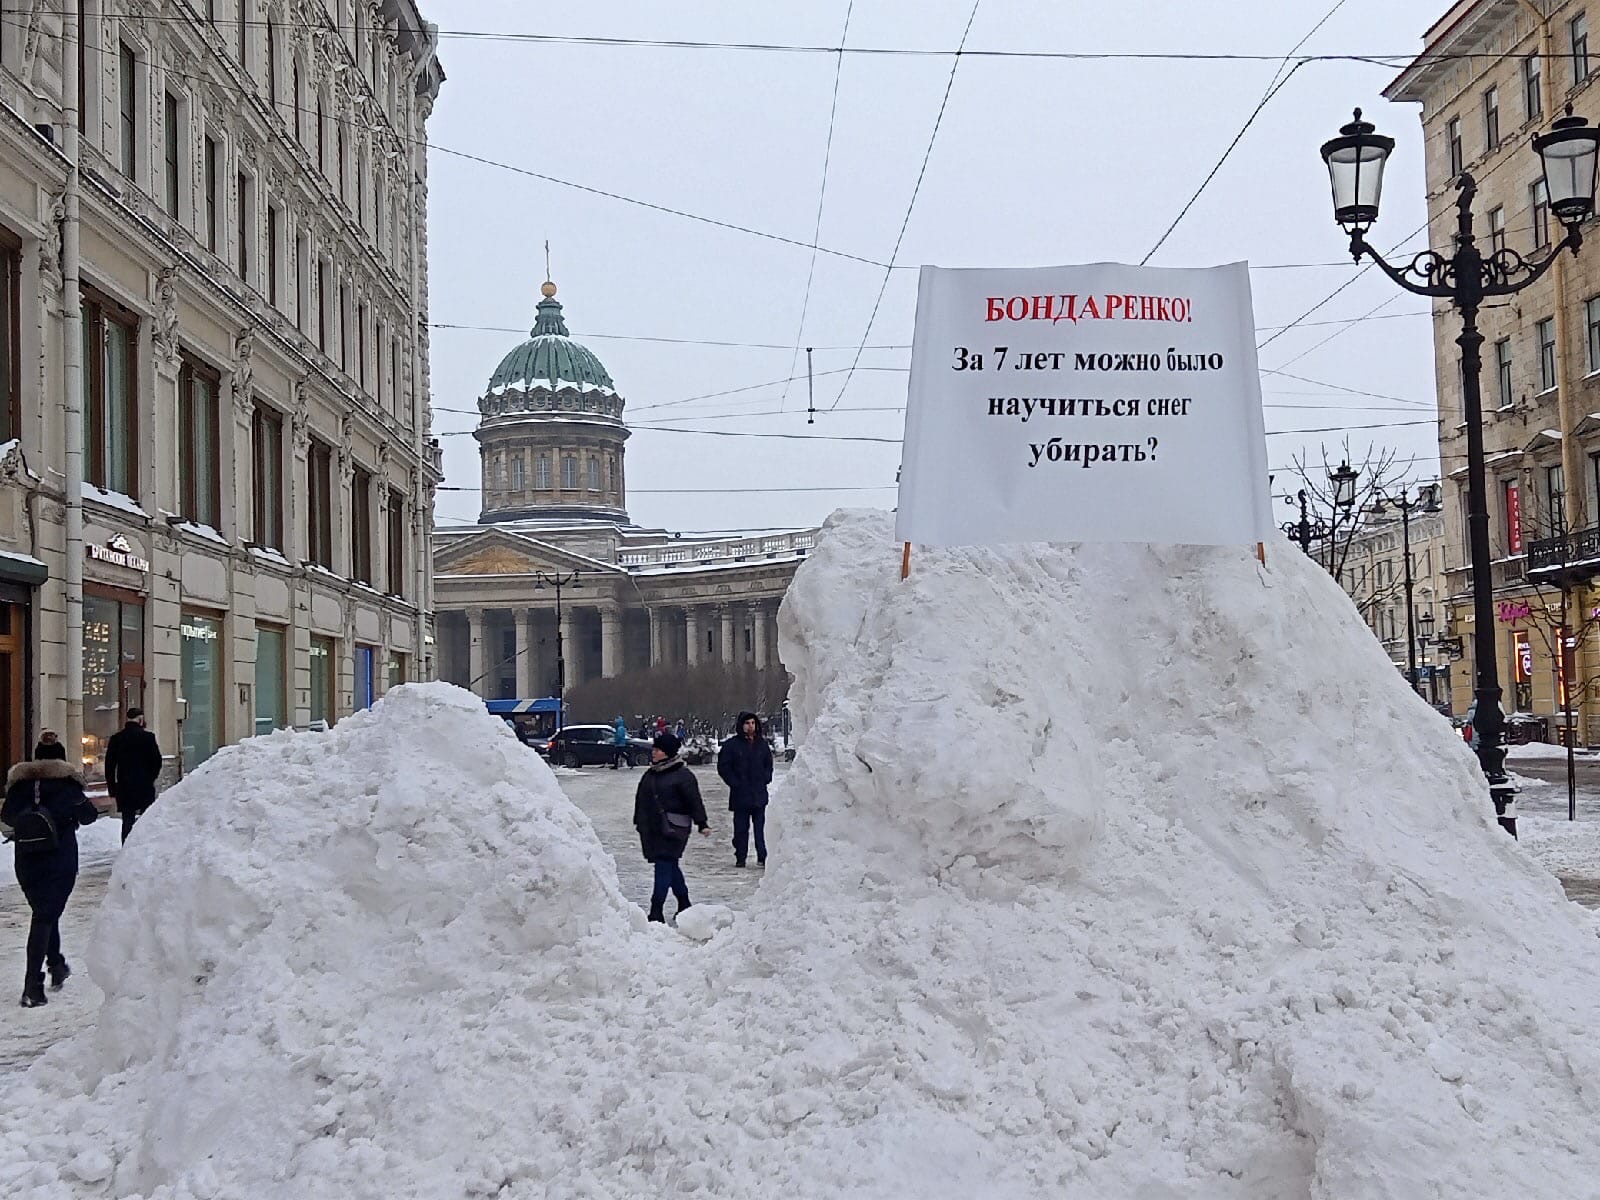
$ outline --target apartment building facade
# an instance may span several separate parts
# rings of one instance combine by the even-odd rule
[[[443,80],[434,32],[409,0],[69,0],[67,6],[17,5],[0,16],[0,651],[0,760],[21,757],[42,727],[59,730],[93,773],[124,709],[138,703],[179,768],[193,768],[222,745],[273,728],[339,719],[399,681],[430,676],[431,504],[440,473],[428,402],[425,126]]]
[[[1550,570],[1552,560],[1567,564],[1579,547],[1595,541],[1600,514],[1600,240],[1587,228],[1588,241],[1579,257],[1564,255],[1540,281],[1505,302],[1485,305],[1478,322],[1484,336],[1482,386],[1497,650],[1506,711],[1530,711],[1556,721],[1570,700],[1578,741],[1600,743],[1600,638],[1587,614],[1600,613],[1600,595],[1581,571]],[[1509,250],[1535,262],[1564,236],[1550,212],[1538,158],[1529,142],[1569,109],[1595,123],[1600,116],[1600,5],[1588,0],[1460,0],[1426,34],[1424,51],[1385,90],[1389,100],[1419,104],[1425,144],[1429,245],[1448,251],[1456,230],[1457,179],[1468,171],[1478,187],[1474,230],[1484,253]],[[1467,457],[1458,346],[1459,315],[1441,304],[1433,312],[1448,561],[1446,585],[1450,632],[1463,638],[1465,658],[1451,676],[1457,712],[1471,700],[1474,621],[1467,533]],[[1566,625],[1551,616],[1562,611],[1562,585],[1566,584]]]

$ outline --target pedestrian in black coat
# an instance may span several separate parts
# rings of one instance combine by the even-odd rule
[[[122,821],[122,842],[126,841],[136,821],[156,798],[155,785],[162,769],[162,756],[155,736],[146,729],[143,710],[130,707],[124,728],[108,740],[104,769],[108,793],[116,802]]]
[[[681,744],[673,734],[665,733],[655,737],[651,754],[652,763],[641,779],[636,792],[634,823],[640,837],[643,857],[655,867],[649,921],[664,921],[664,902],[669,889],[677,899],[677,914],[691,905],[679,861],[688,842],[688,824],[681,818],[688,818],[704,837],[710,831],[696,776],[678,756]],[[667,815],[678,816],[681,834],[672,828]]]
[[[718,774],[729,789],[729,807],[734,815],[733,845],[738,868],[746,865],[749,836],[753,828],[759,865],[764,865],[768,856],[764,835],[764,820],[768,799],[768,787],[773,776],[773,754],[761,728],[759,718],[753,712],[741,712],[737,718],[735,735],[722,744],[718,757]]]
[[[7,775],[5,799],[0,806],[0,823],[11,829],[23,811],[37,803],[51,817],[58,835],[55,847],[39,849],[31,843],[18,843],[15,849],[15,875],[31,909],[22,1007],[37,1007],[46,1003],[43,972],[48,962],[52,987],[59,990],[71,972],[61,950],[59,921],[74,886],[78,868],[76,828],[95,820],[99,814],[86,796],[81,779],[65,760],[49,758],[16,764]]]

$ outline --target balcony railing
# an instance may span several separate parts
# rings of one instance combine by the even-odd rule
[[[1528,545],[1528,579],[1533,582],[1562,584],[1586,581],[1600,575],[1600,528],[1592,527],[1551,538],[1531,540]]]

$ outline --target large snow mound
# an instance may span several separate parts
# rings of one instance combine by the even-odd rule
[[[442,685],[406,687],[324,735],[276,735],[226,751],[163,799],[118,865],[92,954],[106,1003],[97,1025],[37,1063],[0,1115],[0,1195],[129,1199],[762,1196],[1363,1200],[1594,1193],[1600,1121],[1600,945],[1553,881],[1493,824],[1471,753],[1398,677],[1331,579],[1287,549],[1261,569],[1247,550],[1055,545],[920,553],[903,584],[887,516],[837,515],[791,587],[779,624],[803,748],[772,803],[772,866],[746,913],[685,920],[699,942],[649,924],[617,891],[613,866],[545,767],[468,696]]]

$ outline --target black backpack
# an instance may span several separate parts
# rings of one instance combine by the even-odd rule
[[[55,850],[60,844],[60,835],[55,818],[42,803],[40,782],[36,780],[33,786],[32,804],[16,814],[12,824],[11,838],[20,854],[37,854]]]

